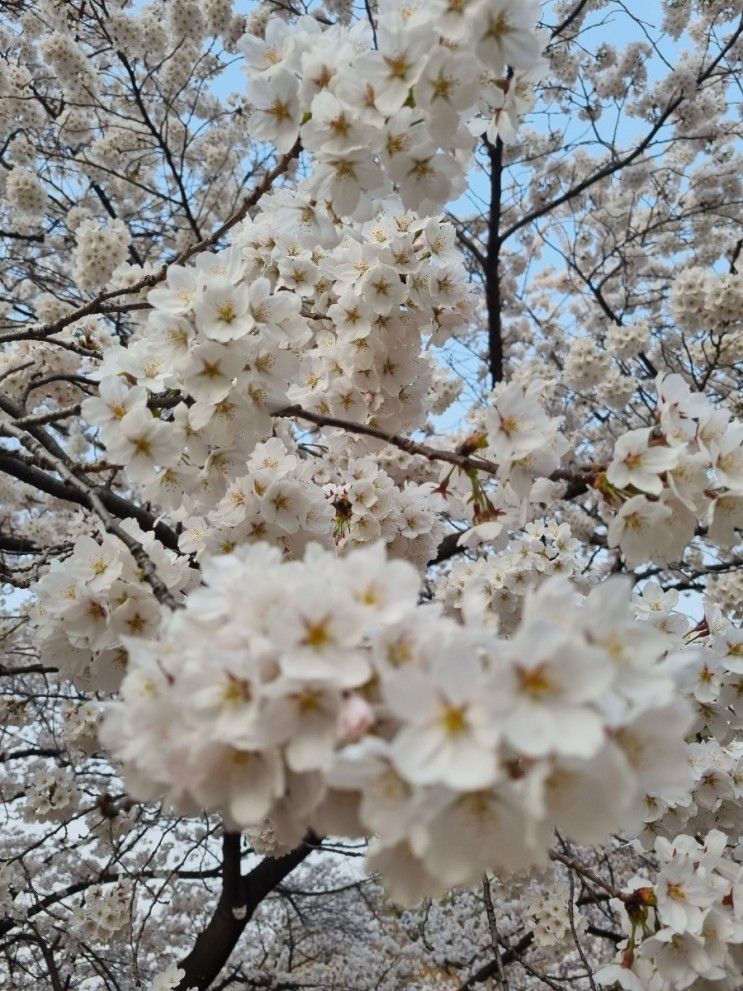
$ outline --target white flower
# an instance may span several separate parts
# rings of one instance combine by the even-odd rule
[[[251,105],[249,124],[251,135],[260,140],[273,142],[279,152],[286,153],[291,149],[299,134],[300,110],[297,96],[298,84],[294,75],[282,67],[278,67],[268,75],[251,77],[247,89],[247,97]]]
[[[711,884],[711,878],[697,872],[692,861],[687,858],[676,856],[668,863],[662,865],[656,884],[657,908],[663,923],[677,933],[691,933],[698,936],[701,932],[706,912],[718,896],[720,881],[724,890],[728,887],[720,878],[717,885]]]
[[[495,747],[500,733],[485,701],[487,693],[482,670],[474,659],[465,653],[457,658],[457,654],[451,646],[433,658],[425,672],[402,669],[385,685],[385,696],[388,708],[406,724],[393,741],[391,754],[397,767],[407,779],[416,784],[442,783],[457,791],[486,787],[494,782],[497,773]]]
[[[545,826],[550,834],[554,826],[575,842],[588,844],[601,841],[618,821],[622,821],[637,795],[636,779],[621,750],[609,744],[603,747],[591,761],[561,758],[555,762],[546,775],[540,789],[545,809]],[[546,835],[544,843],[550,843],[550,836]]]
[[[456,130],[463,113],[473,106],[477,96],[479,68],[468,55],[451,53],[445,48],[439,47],[431,54],[415,87],[416,104],[427,111],[430,134],[444,147]]]
[[[536,0],[529,0],[516,4],[509,0],[482,0],[472,11],[473,32],[475,43],[475,54],[493,73],[500,74],[505,72],[506,65],[516,68],[528,68],[539,58],[540,40],[533,28],[539,14]]]
[[[137,407],[145,407],[147,398],[147,393],[145,389],[140,387],[132,387],[124,377],[118,376],[110,376],[103,379],[100,384],[97,397],[88,397],[82,404],[81,413],[93,424],[105,430],[117,426],[126,415]]]
[[[338,735],[338,721],[341,704],[340,694],[337,689],[322,682],[284,680],[266,687],[261,713],[261,723],[258,730],[265,744],[283,744],[287,764],[292,771],[299,773],[328,768]]]
[[[308,183],[308,188],[316,198],[327,200],[334,212],[341,217],[351,217],[359,205],[363,193],[375,192],[380,189],[384,181],[383,173],[367,150],[351,150],[338,155],[323,156]]]
[[[522,389],[515,383],[511,383],[497,395],[494,401],[494,408],[486,411],[485,423],[488,443],[488,454],[496,461],[511,461],[523,456],[539,448],[544,443],[544,433],[547,429],[549,421],[543,410],[533,399],[527,397]]]
[[[172,264],[168,269],[166,280],[166,286],[159,286],[149,291],[147,298],[149,303],[156,309],[173,315],[189,313],[201,287],[202,276],[196,269]]]
[[[405,153],[398,154],[392,161],[389,168],[390,175],[397,184],[401,200],[406,208],[425,216],[439,211],[448,200],[456,198],[464,189],[464,177],[461,167],[453,156],[443,152],[436,151],[432,145],[426,142],[419,144],[415,144]]]
[[[107,444],[108,454],[111,461],[126,466],[129,477],[136,481],[148,479],[154,471],[155,466],[165,467],[174,464],[179,460],[181,452],[173,427],[161,421],[146,408],[137,408],[126,414],[121,421],[117,430],[108,435]]]
[[[348,151],[364,148],[373,148],[378,136],[374,129],[360,121],[352,108],[345,105],[330,92],[322,91],[315,96],[311,105],[311,119],[302,126],[301,132],[303,147],[327,155],[342,154]]]
[[[713,466],[720,481],[730,489],[738,493],[743,493],[743,424],[737,424],[730,427],[716,447]]]
[[[148,991],[170,991],[177,986],[185,975],[185,971],[171,963],[164,971],[156,975]]]
[[[194,311],[197,327],[207,338],[221,342],[235,340],[245,335],[252,329],[253,321],[248,317],[249,291],[247,286],[236,287],[229,281],[215,278],[210,280],[206,285],[203,292],[194,306]]]
[[[610,548],[619,546],[628,564],[633,566],[649,560],[662,561],[666,553],[667,537],[663,532],[664,525],[671,517],[671,510],[661,503],[648,500],[644,495],[637,495],[624,502],[617,514],[611,521],[608,528],[607,543]]]
[[[191,768],[193,791],[203,806],[224,808],[227,822],[234,827],[240,828],[257,825],[269,815],[274,804],[282,795],[284,788],[284,770],[278,753],[272,750],[251,751],[214,744],[208,744],[196,751],[197,760]]]
[[[737,535],[743,528],[743,494],[737,494],[725,493],[716,497],[710,504],[711,521],[709,527],[708,535],[710,540],[719,546],[724,548],[731,547],[738,539]]]
[[[452,798],[427,827],[428,840],[423,850],[427,866],[438,881],[433,893],[440,892],[454,885],[470,885],[488,869],[522,870],[538,859],[538,853],[531,844],[523,808],[516,793],[506,786],[499,789],[475,791]]]
[[[271,18],[266,25],[264,38],[259,38],[251,34],[244,34],[237,45],[246,59],[246,66],[251,76],[258,72],[267,75],[275,73],[285,66],[292,51],[293,45],[293,36],[288,23],[280,18]]]
[[[368,54],[359,59],[357,67],[360,76],[367,81],[373,89],[375,106],[386,115],[394,114],[405,102],[411,88],[417,81],[424,67],[426,59],[434,44],[433,30],[427,26],[407,27],[401,18],[392,15],[386,17],[380,24],[378,32],[379,50]]]
[[[110,538],[104,538],[100,543],[83,534],[75,543],[73,562],[68,562],[69,574],[86,585],[88,589],[94,592],[107,588],[120,576],[123,568],[122,547],[113,542]]]
[[[226,398],[232,389],[233,383],[243,364],[240,355],[234,350],[229,349],[216,342],[208,341],[193,348],[190,360],[184,371],[184,384],[192,397],[198,401],[215,404]]]
[[[648,429],[639,429],[627,432],[618,439],[615,445],[613,458],[607,469],[606,477],[610,483],[620,489],[624,489],[631,485],[636,488],[654,495],[660,495],[663,489],[663,484],[659,475],[676,467],[679,455],[676,449],[663,446],[649,446],[652,431]]]
[[[601,696],[612,682],[614,674],[607,658],[587,644],[581,647],[547,621],[526,624],[505,648],[505,663],[498,663],[495,670],[499,689],[499,710],[506,739],[517,750],[530,756],[542,756],[548,753],[557,753],[569,756],[589,757],[598,751],[604,740],[603,721],[598,712],[587,705]]]

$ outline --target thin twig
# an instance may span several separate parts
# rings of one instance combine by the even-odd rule
[[[488,875],[484,873],[482,882],[483,894],[496,965],[496,974],[498,983],[503,991],[509,991],[509,985],[500,951],[501,938],[498,931],[492,896],[490,881]]]

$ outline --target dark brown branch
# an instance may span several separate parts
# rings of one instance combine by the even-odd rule
[[[554,39],[558,37],[578,18],[585,7],[587,6],[588,0],[580,0],[576,6],[561,23],[552,29],[551,34],[551,38]]]
[[[473,986],[487,981],[495,976],[498,968],[497,960],[495,958],[481,967],[458,987],[457,991],[470,991]],[[504,951],[500,956],[502,966],[507,966],[515,961],[531,944],[534,938],[533,933],[528,932],[509,950]]]
[[[498,470],[498,465],[485,459],[474,458],[462,453],[442,450],[414,441],[409,438],[388,432],[369,425],[357,423],[339,418],[309,411],[296,405],[288,407],[273,414],[278,417],[289,417],[307,420],[319,426],[333,427],[345,430],[350,433],[370,437],[391,445],[411,455],[419,455],[431,461],[439,461],[452,464],[463,469],[483,471],[495,475]]]
[[[318,839],[311,835],[295,850],[280,858],[266,858],[244,877],[240,875],[239,835],[226,833],[223,842],[223,889],[213,915],[203,932],[198,936],[192,950],[178,965],[186,972],[174,991],[187,991],[190,987],[205,991],[218,975],[228,960],[247,924],[260,904],[317,846]]]
[[[0,533],[0,553],[5,553],[21,555],[38,553],[42,550],[37,545],[23,537],[12,536]]]
[[[93,505],[89,495],[82,492],[52,475],[23,461],[9,452],[3,450],[0,454],[0,471],[56,498],[82,506],[93,512]],[[153,515],[130,501],[101,486],[94,486],[93,490],[107,510],[119,519],[134,518],[143,530],[152,531],[162,544],[172,550],[178,552],[178,538],[172,530],[161,522],[156,523]]]
[[[502,991],[509,991],[509,986],[499,944],[501,938],[498,931],[492,896],[490,880],[486,874],[484,874],[482,883],[484,900],[489,928],[491,933],[492,948],[494,953],[495,973],[497,983]]]
[[[504,367],[502,328],[500,269],[500,253],[502,242],[500,236],[500,227],[502,207],[503,141],[498,137],[494,146],[487,138],[486,145],[490,161],[490,205],[487,252],[485,270],[485,291],[488,313],[488,346],[489,366],[493,387],[503,379]]]

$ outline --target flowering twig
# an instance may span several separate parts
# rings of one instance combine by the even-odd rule
[[[556,850],[549,850],[549,857],[550,859],[561,863],[584,878],[591,881],[604,890],[612,897],[622,900],[627,898],[619,889],[607,882],[591,869],[580,862]]]
[[[276,412],[275,416],[305,419],[319,426],[334,427],[344,430],[350,433],[374,438],[394,446],[408,454],[422,456],[428,460],[445,462],[464,469],[483,471],[493,475],[497,473],[499,466],[493,462],[479,458],[473,458],[466,454],[438,449],[403,436],[391,433],[375,427],[305,410],[301,406],[293,405]]]
[[[128,549],[137,563],[144,577],[161,603],[172,608],[177,608],[178,603],[158,576],[154,565],[141,543],[134,538],[123,529],[103,504],[94,486],[78,477],[68,464],[66,457],[61,457],[49,451],[38,437],[12,423],[5,422],[0,427],[0,431],[14,437],[19,441],[44,464],[59,474],[62,479],[79,492],[87,497],[93,510],[102,522],[106,531],[117,537]]]
[[[105,312],[105,305],[108,301],[124,295],[131,295],[155,286],[166,279],[170,266],[183,264],[196,255],[214,246],[226,233],[247,216],[250,209],[255,206],[277,178],[288,170],[290,163],[300,155],[301,144],[298,139],[293,147],[279,159],[275,167],[267,172],[261,181],[243,201],[237,210],[211,234],[185,249],[170,262],[162,265],[158,271],[142,278],[130,286],[99,293],[95,298],[71,311],[55,321],[37,326],[32,325],[0,335],[0,343],[19,340],[41,340],[58,333],[84,317]]]

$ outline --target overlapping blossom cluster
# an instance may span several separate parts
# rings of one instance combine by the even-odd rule
[[[126,653],[121,649],[124,637],[155,637],[161,624],[160,606],[132,554],[118,538],[105,534],[98,541],[90,536],[79,537],[69,558],[54,562],[35,587],[36,599],[33,618],[36,626],[41,657],[82,688],[112,691],[118,686],[126,667]],[[122,522],[122,529],[141,543],[161,580],[177,597],[198,581],[198,573],[189,568],[189,559],[163,547],[153,534],[143,532],[134,519]],[[81,734],[81,743],[93,727],[76,721],[69,731]]]
[[[635,611],[666,638],[668,649],[673,652],[686,643],[689,648],[683,654],[685,661],[679,684],[695,714],[687,739],[687,773],[665,782],[662,790],[646,795],[645,827],[640,839],[650,848],[657,837],[672,838],[682,831],[696,835],[715,829],[724,830],[732,839],[743,834],[743,809],[740,803],[740,783],[743,778],[743,743],[741,739],[740,699],[743,689],[743,630],[734,626],[712,602],[706,601],[703,618],[695,625],[688,615],[677,610],[680,595],[674,591],[663,592],[656,582],[650,581],[635,599]]]
[[[126,224],[115,218],[107,224],[99,224],[92,220],[88,219],[82,221],[76,230],[76,248],[74,254],[74,280],[81,289],[89,291],[101,288],[109,282],[115,270],[125,261],[130,238]]]
[[[743,619],[743,573],[733,565],[729,571],[711,575],[707,583],[707,595],[724,613],[740,624]]]
[[[148,298],[154,309],[144,329],[128,346],[108,349],[101,367],[102,402],[87,401],[82,412],[100,428],[111,460],[126,465],[133,482],[149,482],[151,491],[167,504],[169,487],[195,508],[212,507],[222,494],[238,447],[247,454],[272,432],[271,414],[297,403],[309,410],[394,430],[415,429],[425,418],[424,398],[434,369],[429,357],[421,352],[421,335],[447,335],[450,328],[468,319],[471,292],[463,266],[456,259],[451,225],[417,220],[393,204],[372,223],[342,236],[334,230],[328,213],[301,193],[276,194],[269,208],[239,228],[233,247],[214,255],[199,255],[194,265],[170,267],[166,286],[152,290]],[[164,411],[156,418],[147,407],[150,393],[150,407]]]
[[[623,582],[606,582],[583,600],[565,579],[551,578],[526,599],[522,623],[508,641],[475,620],[461,625],[431,605],[418,606],[419,573],[406,562],[387,560],[382,543],[342,556],[310,545],[303,561],[282,561],[279,549],[258,543],[203,562],[204,586],[188,594],[185,609],[168,615],[158,640],[126,639],[129,663],[118,703],[111,704],[102,727],[102,741],[124,764],[128,791],[145,801],[161,796],[184,813],[220,809],[229,827],[256,829],[269,820],[275,841],[292,847],[309,828],[334,835],[373,836],[368,863],[383,874],[393,896],[406,902],[476,880],[484,869],[516,870],[541,862],[557,826],[579,842],[598,842],[616,829],[640,822],[645,792],[658,792],[685,762],[684,734],[692,713],[677,701],[673,665],[659,662],[667,645],[665,636],[632,618]]]
[[[578,898],[576,891],[571,893],[569,884],[561,878],[555,878],[545,887],[537,886],[528,894],[525,905],[526,914],[532,927],[535,940],[539,946],[546,947],[563,945],[571,939],[571,914],[576,933],[583,937],[587,923],[577,904]],[[571,898],[573,903],[569,909]]]
[[[131,884],[122,880],[112,886],[98,885],[89,887],[70,921],[75,933],[88,944],[108,946],[115,940],[126,939],[131,927],[131,922],[135,909],[134,904],[135,900]]]
[[[502,551],[470,560],[458,561],[436,584],[436,594],[450,610],[465,610],[468,614],[494,618],[500,632],[509,633],[520,620],[525,595],[551,575],[575,576],[579,570],[578,548],[580,542],[574,538],[568,524],[551,520],[526,523],[522,532],[512,537]]]
[[[24,817],[31,822],[65,822],[78,807],[81,796],[72,768],[40,763],[28,772],[25,794]]]
[[[188,551],[223,550],[249,539],[275,540],[296,555],[311,540],[361,543],[381,537],[422,564],[432,557],[438,532],[433,512],[442,505],[430,487],[395,480],[363,458],[349,458],[349,449],[321,458],[301,457],[293,433],[269,440],[276,429],[275,415],[290,412],[293,407],[394,432],[410,431],[425,423],[427,393],[442,376],[423,346],[426,337],[440,342],[471,313],[472,292],[454,245],[454,227],[436,220],[418,220],[391,200],[373,222],[347,227],[344,238],[334,227],[330,214],[301,191],[275,193],[260,214],[237,227],[232,247],[216,255],[200,255],[194,265],[170,267],[167,284],[148,293],[154,311],[128,347],[110,346],[99,369],[99,396],[85,400],[82,413],[99,431],[110,462],[126,466],[127,476],[144,494],[185,521],[181,548]],[[536,402],[515,388],[502,399],[530,419],[516,435],[515,420],[493,426],[491,447],[499,449],[503,481],[538,470],[537,447],[553,469],[559,449],[554,430]],[[356,439],[354,452],[372,454],[381,444]],[[488,518],[482,501],[480,519]]]
[[[379,25],[373,32],[363,19],[350,28],[338,23],[325,28],[313,17],[302,17],[291,25],[277,16],[267,22],[263,38],[246,34],[240,44],[248,73],[249,130],[256,139],[272,142],[280,152],[289,152],[298,137],[316,161],[308,188],[315,199],[328,202],[338,217],[369,218],[372,198],[384,197],[395,186],[406,209],[423,214],[435,212],[464,192],[475,136],[512,138],[519,114],[529,107],[531,82],[539,77],[541,40],[536,28],[540,5],[534,0],[470,0],[464,3],[441,0],[415,6],[387,0],[379,5]]]
[[[16,166],[10,171],[5,184],[5,194],[8,204],[13,211],[20,215],[20,219],[30,219],[37,218],[43,215],[47,201],[47,196],[42,185],[37,177],[31,171]]]
[[[634,877],[628,887],[628,895],[611,903],[619,914],[627,937],[618,947],[618,962],[602,968],[595,977],[601,984],[620,987],[629,991],[698,991],[713,988],[717,991],[733,991],[740,987],[740,976],[743,969],[743,866],[725,856],[729,838],[717,829],[704,834],[680,835],[671,840],[658,838],[654,850],[659,872],[653,881],[643,876]]]
[[[345,548],[384,539],[391,554],[415,562],[422,570],[433,557],[444,529],[435,509],[432,486],[408,481],[400,486],[371,457],[334,460],[327,456],[321,461],[300,456],[295,440],[276,437],[256,446],[247,461],[245,473],[229,482],[223,498],[203,517],[188,517],[179,544],[182,550],[199,558],[204,554],[227,553],[247,541],[263,541],[281,546],[291,557],[300,557],[310,541]]]
[[[484,407],[476,407],[471,414],[474,430],[464,443],[465,448],[483,456],[497,467],[494,476],[498,483],[495,488],[476,472],[456,473],[449,469],[443,472],[438,490],[443,498],[442,506],[459,518],[465,518],[473,524],[459,542],[466,547],[485,542],[503,548],[509,530],[517,530],[527,522],[530,498],[539,494],[532,491],[535,480],[544,480],[557,468],[570,445],[561,431],[561,417],[548,417],[540,397],[540,383],[537,379],[525,388],[516,383],[500,384],[494,389]],[[463,496],[460,504],[453,498],[458,492]]]
[[[740,360],[743,353],[743,276],[733,273],[719,274],[710,269],[694,266],[682,270],[674,282],[669,303],[670,310],[678,326],[685,330],[722,333],[728,337],[725,350],[733,360]]]
[[[743,424],[733,419],[728,409],[715,407],[702,393],[694,392],[680,375],[659,375],[656,382],[657,402],[651,426],[628,431],[619,437],[600,488],[607,504],[609,547],[619,547],[628,563],[632,566],[649,560],[660,564],[680,560],[700,525],[704,526],[711,542],[726,549],[736,542],[736,530],[743,528]]]

